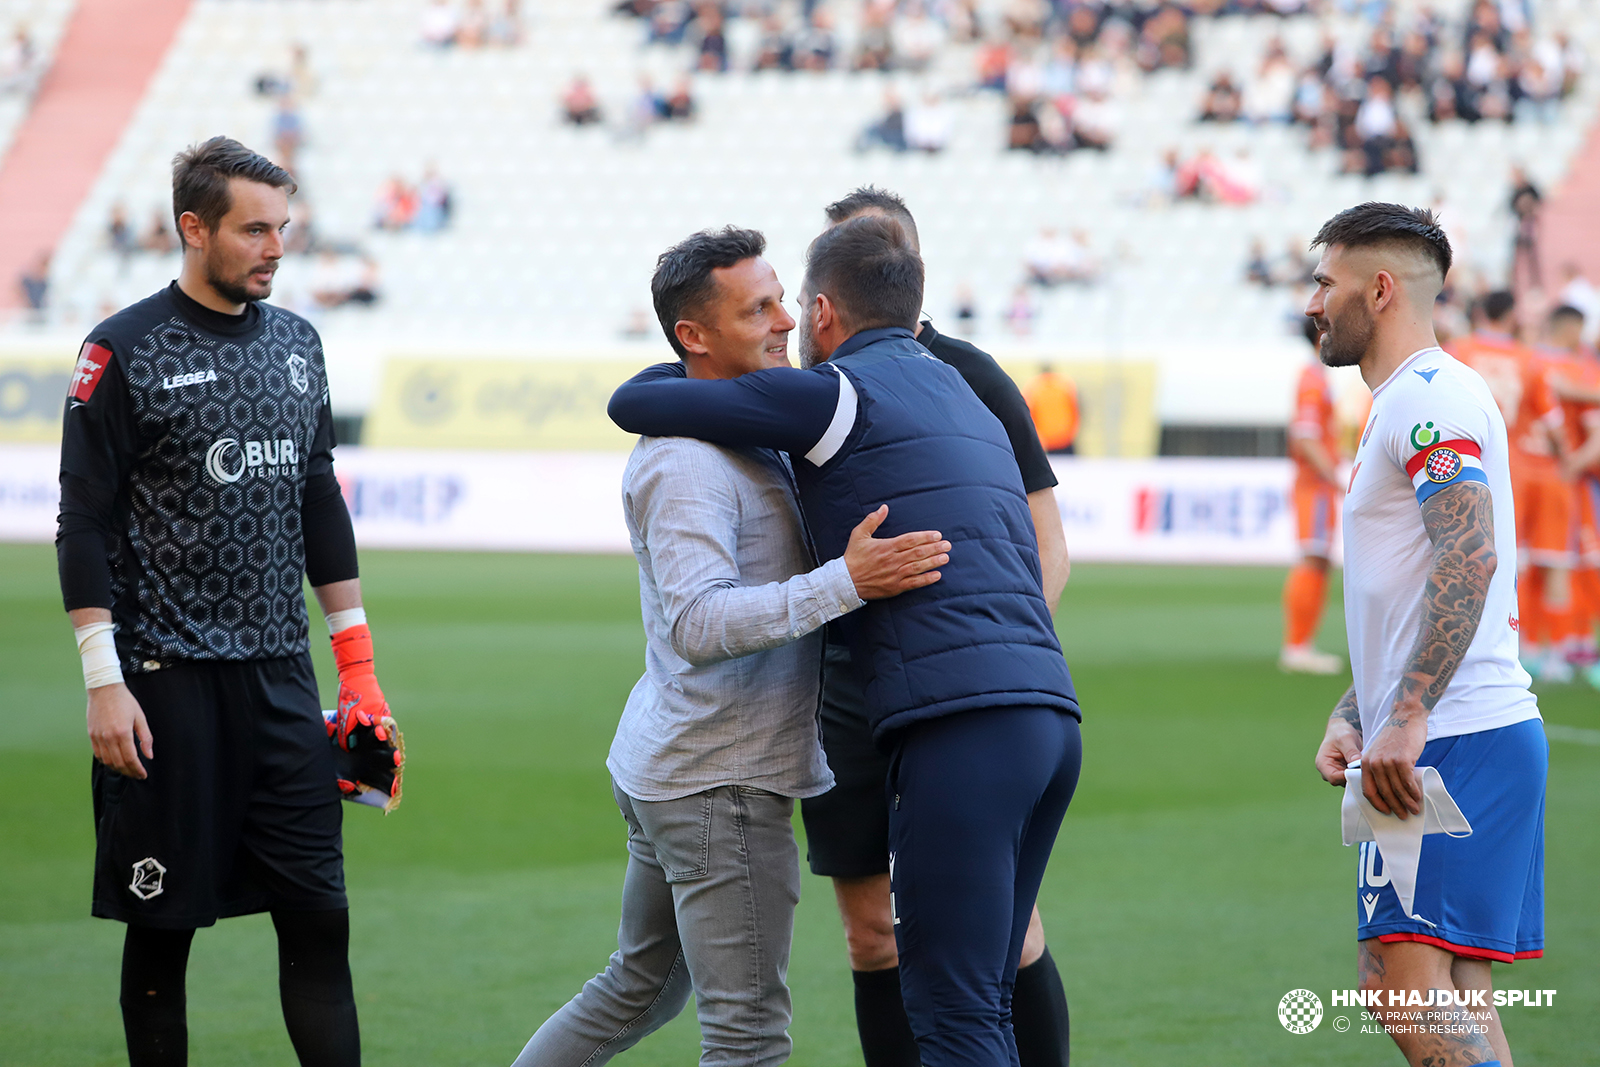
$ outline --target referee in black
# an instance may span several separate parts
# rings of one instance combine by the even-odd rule
[[[185,973],[193,932],[223,917],[270,911],[278,939],[282,1010],[299,1062],[308,1067],[357,1067],[361,1048],[348,959],[349,925],[342,856],[340,786],[310,659],[302,577],[308,575],[330,628],[340,666],[339,733],[388,713],[372,671],[371,640],[361,605],[353,528],[332,469],[333,434],[320,338],[305,320],[259,301],[270,295],[295,184],[286,171],[235,141],[218,136],[178,155],[173,166],[173,206],[184,257],[178,281],[96,326],[81,349],[65,410],[57,548],[61,586],[84,665],[97,841],[92,914],[127,923],[121,975],[121,1003],[131,1067],[186,1064]]]
[[[885,791],[890,759],[874,746],[863,693],[853,680],[848,646],[831,640],[827,644],[821,717],[825,753],[838,783],[828,793],[801,801],[811,871],[833,880],[846,936],[855,989],[856,1017],[866,1067],[916,1067],[922,1062],[901,1000],[898,960],[890,896],[888,810]],[[918,325],[917,342],[956,370],[1005,428],[1022,477],[1039,544],[1045,599],[1054,613],[1070,569],[1055,488],[1057,482],[1018,387],[992,357],[967,342],[943,336],[926,319]],[[1030,921],[1013,994],[1013,1026],[1021,1067],[1065,1067],[1069,1062],[1069,1015],[1063,984],[1046,944],[1037,906]],[[916,224],[902,197],[869,184],[825,208],[830,227],[864,215],[882,215],[898,221],[920,254]]]

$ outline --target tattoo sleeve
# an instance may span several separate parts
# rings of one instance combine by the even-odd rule
[[[1422,518],[1434,550],[1424,589],[1422,626],[1401,680],[1397,706],[1419,703],[1425,712],[1431,712],[1449,684],[1481,622],[1489,584],[1497,564],[1492,496],[1487,486],[1477,482],[1464,482],[1439,491],[1422,504]],[[1408,721],[1399,713],[1389,721],[1401,727]]]
[[[1362,728],[1355,687],[1353,684],[1341,698],[1330,717],[1343,720],[1354,728],[1358,735],[1362,733]]]

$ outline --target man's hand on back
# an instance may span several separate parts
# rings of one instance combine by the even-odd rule
[[[937,568],[948,562],[951,545],[936,531],[918,531],[880,540],[872,535],[888,515],[888,505],[881,505],[853,530],[843,557],[859,597],[867,601],[886,598],[936,583],[941,576]]]
[[[146,760],[153,757],[152,736],[142,708],[125,684],[119,682],[88,690],[87,727],[95,758],[112,770],[134,779],[145,779],[148,775],[139,758],[141,750]]]

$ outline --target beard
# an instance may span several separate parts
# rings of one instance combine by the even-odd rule
[[[1324,365],[1330,367],[1344,367],[1358,365],[1365,356],[1375,333],[1375,320],[1363,305],[1349,311],[1342,317],[1336,333],[1332,319],[1324,319],[1319,325],[1323,330],[1323,338],[1319,358]]]
[[[244,304],[271,296],[272,283],[270,278],[258,293],[250,288],[251,273],[247,271],[238,277],[225,277],[215,263],[209,260],[205,264],[206,280],[209,286],[221,296],[235,304]]]
[[[805,315],[799,325],[798,351],[801,367],[805,369],[809,369],[821,363],[826,361],[826,356],[822,354],[813,333],[811,315]]]

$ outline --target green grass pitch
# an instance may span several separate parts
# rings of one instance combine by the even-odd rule
[[[1085,708],[1083,777],[1040,899],[1072,1006],[1075,1062],[1081,1065],[1365,1065],[1402,1063],[1386,1036],[1334,1032],[1331,1016],[1309,1037],[1286,1034],[1274,1016],[1280,996],[1298,986],[1320,993],[1354,984],[1354,853],[1338,844],[1337,796],[1310,767],[1324,719],[1346,681],[1283,676],[1274,669],[1281,570],[1078,566],[1060,609],[1060,630]],[[611,802],[603,759],[624,698],[639,674],[642,644],[634,567],[628,558],[372,553],[362,560],[381,678],[406,731],[410,760],[405,804],[395,816],[347,808],[346,839],[353,912],[353,961],[369,1065],[507,1064],[533,1029],[602,965],[614,942],[625,829]],[[124,1064],[116,995],[121,926],[87,917],[92,841],[81,678],[56,589],[53,555],[47,546],[0,546],[0,1064],[16,1067]],[[1547,844],[1548,958],[1495,969],[1498,985],[1559,990],[1555,1007],[1504,1012],[1520,1066],[1600,1064],[1593,1010],[1599,998],[1600,748],[1560,741],[1552,745]],[[227,921],[196,938],[189,987],[192,1063],[238,1066],[294,1063],[278,1012],[271,925],[261,916]],[[793,1063],[805,1067],[859,1064],[842,938],[828,884],[806,875],[791,972],[795,1003]],[[638,1067],[695,1063],[698,1033],[690,1012],[620,1060]],[[1548,720],[1588,730],[1600,727],[1600,698],[1569,686],[1540,693]],[[313,640],[325,693],[333,674],[325,640]],[[1343,649],[1336,606],[1323,630],[1324,647]]]

